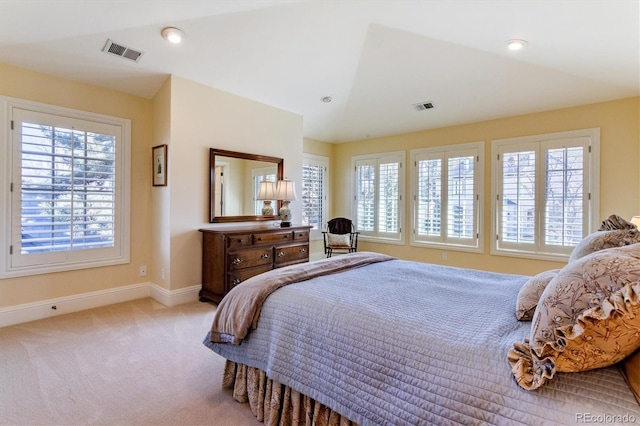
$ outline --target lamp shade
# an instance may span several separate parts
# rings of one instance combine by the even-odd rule
[[[629,221],[638,227],[640,230],[640,216],[635,216]]]
[[[277,182],[276,194],[275,199],[285,201],[296,201],[295,182],[288,180],[282,180]]]
[[[276,196],[276,186],[275,182],[263,181],[259,183],[259,189],[258,194],[256,198],[258,200],[273,200],[277,199]]]

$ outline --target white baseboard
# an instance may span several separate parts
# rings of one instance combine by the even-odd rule
[[[137,284],[58,298],[8,307],[0,309],[0,328],[8,326],[84,310],[147,297],[151,297],[165,306],[173,306],[198,300],[199,285],[173,291],[167,290],[151,282]]]
[[[169,307],[191,302],[199,300],[199,292],[203,286],[198,285],[171,291],[165,289],[155,284],[151,283],[150,290],[150,297],[162,304]]]

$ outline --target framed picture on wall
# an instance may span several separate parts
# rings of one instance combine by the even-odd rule
[[[155,146],[152,149],[152,156],[153,182],[153,186],[167,186],[167,144]]]

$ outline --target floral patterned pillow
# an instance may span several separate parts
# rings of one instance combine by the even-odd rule
[[[572,262],[594,252],[607,248],[620,247],[636,243],[640,243],[640,232],[635,226],[630,229],[624,229],[605,231],[597,231],[587,236],[575,247],[570,256],[569,262]]]
[[[541,295],[549,283],[561,269],[554,269],[552,270],[544,271],[530,278],[521,288],[518,294],[516,304],[516,319],[523,321],[527,321],[531,320],[535,311]]]
[[[544,290],[534,314],[530,337],[522,343],[515,343],[508,356],[516,380],[521,387],[528,390],[538,389],[558,372],[578,372],[612,365],[628,356],[640,347],[640,243],[627,246],[601,250],[569,264],[560,270]]]
[[[626,220],[617,214],[614,214],[609,216],[606,220],[602,221],[600,226],[599,231],[607,230],[626,229],[633,229],[638,227],[636,225]]]

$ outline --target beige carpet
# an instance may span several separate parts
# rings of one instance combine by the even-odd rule
[[[3,328],[0,328],[0,424],[86,425],[91,424],[126,425],[130,424],[149,425],[259,425],[247,406],[234,402],[229,391],[221,388],[224,360],[201,344],[212,322],[215,306],[198,302],[168,308],[148,298]]]

